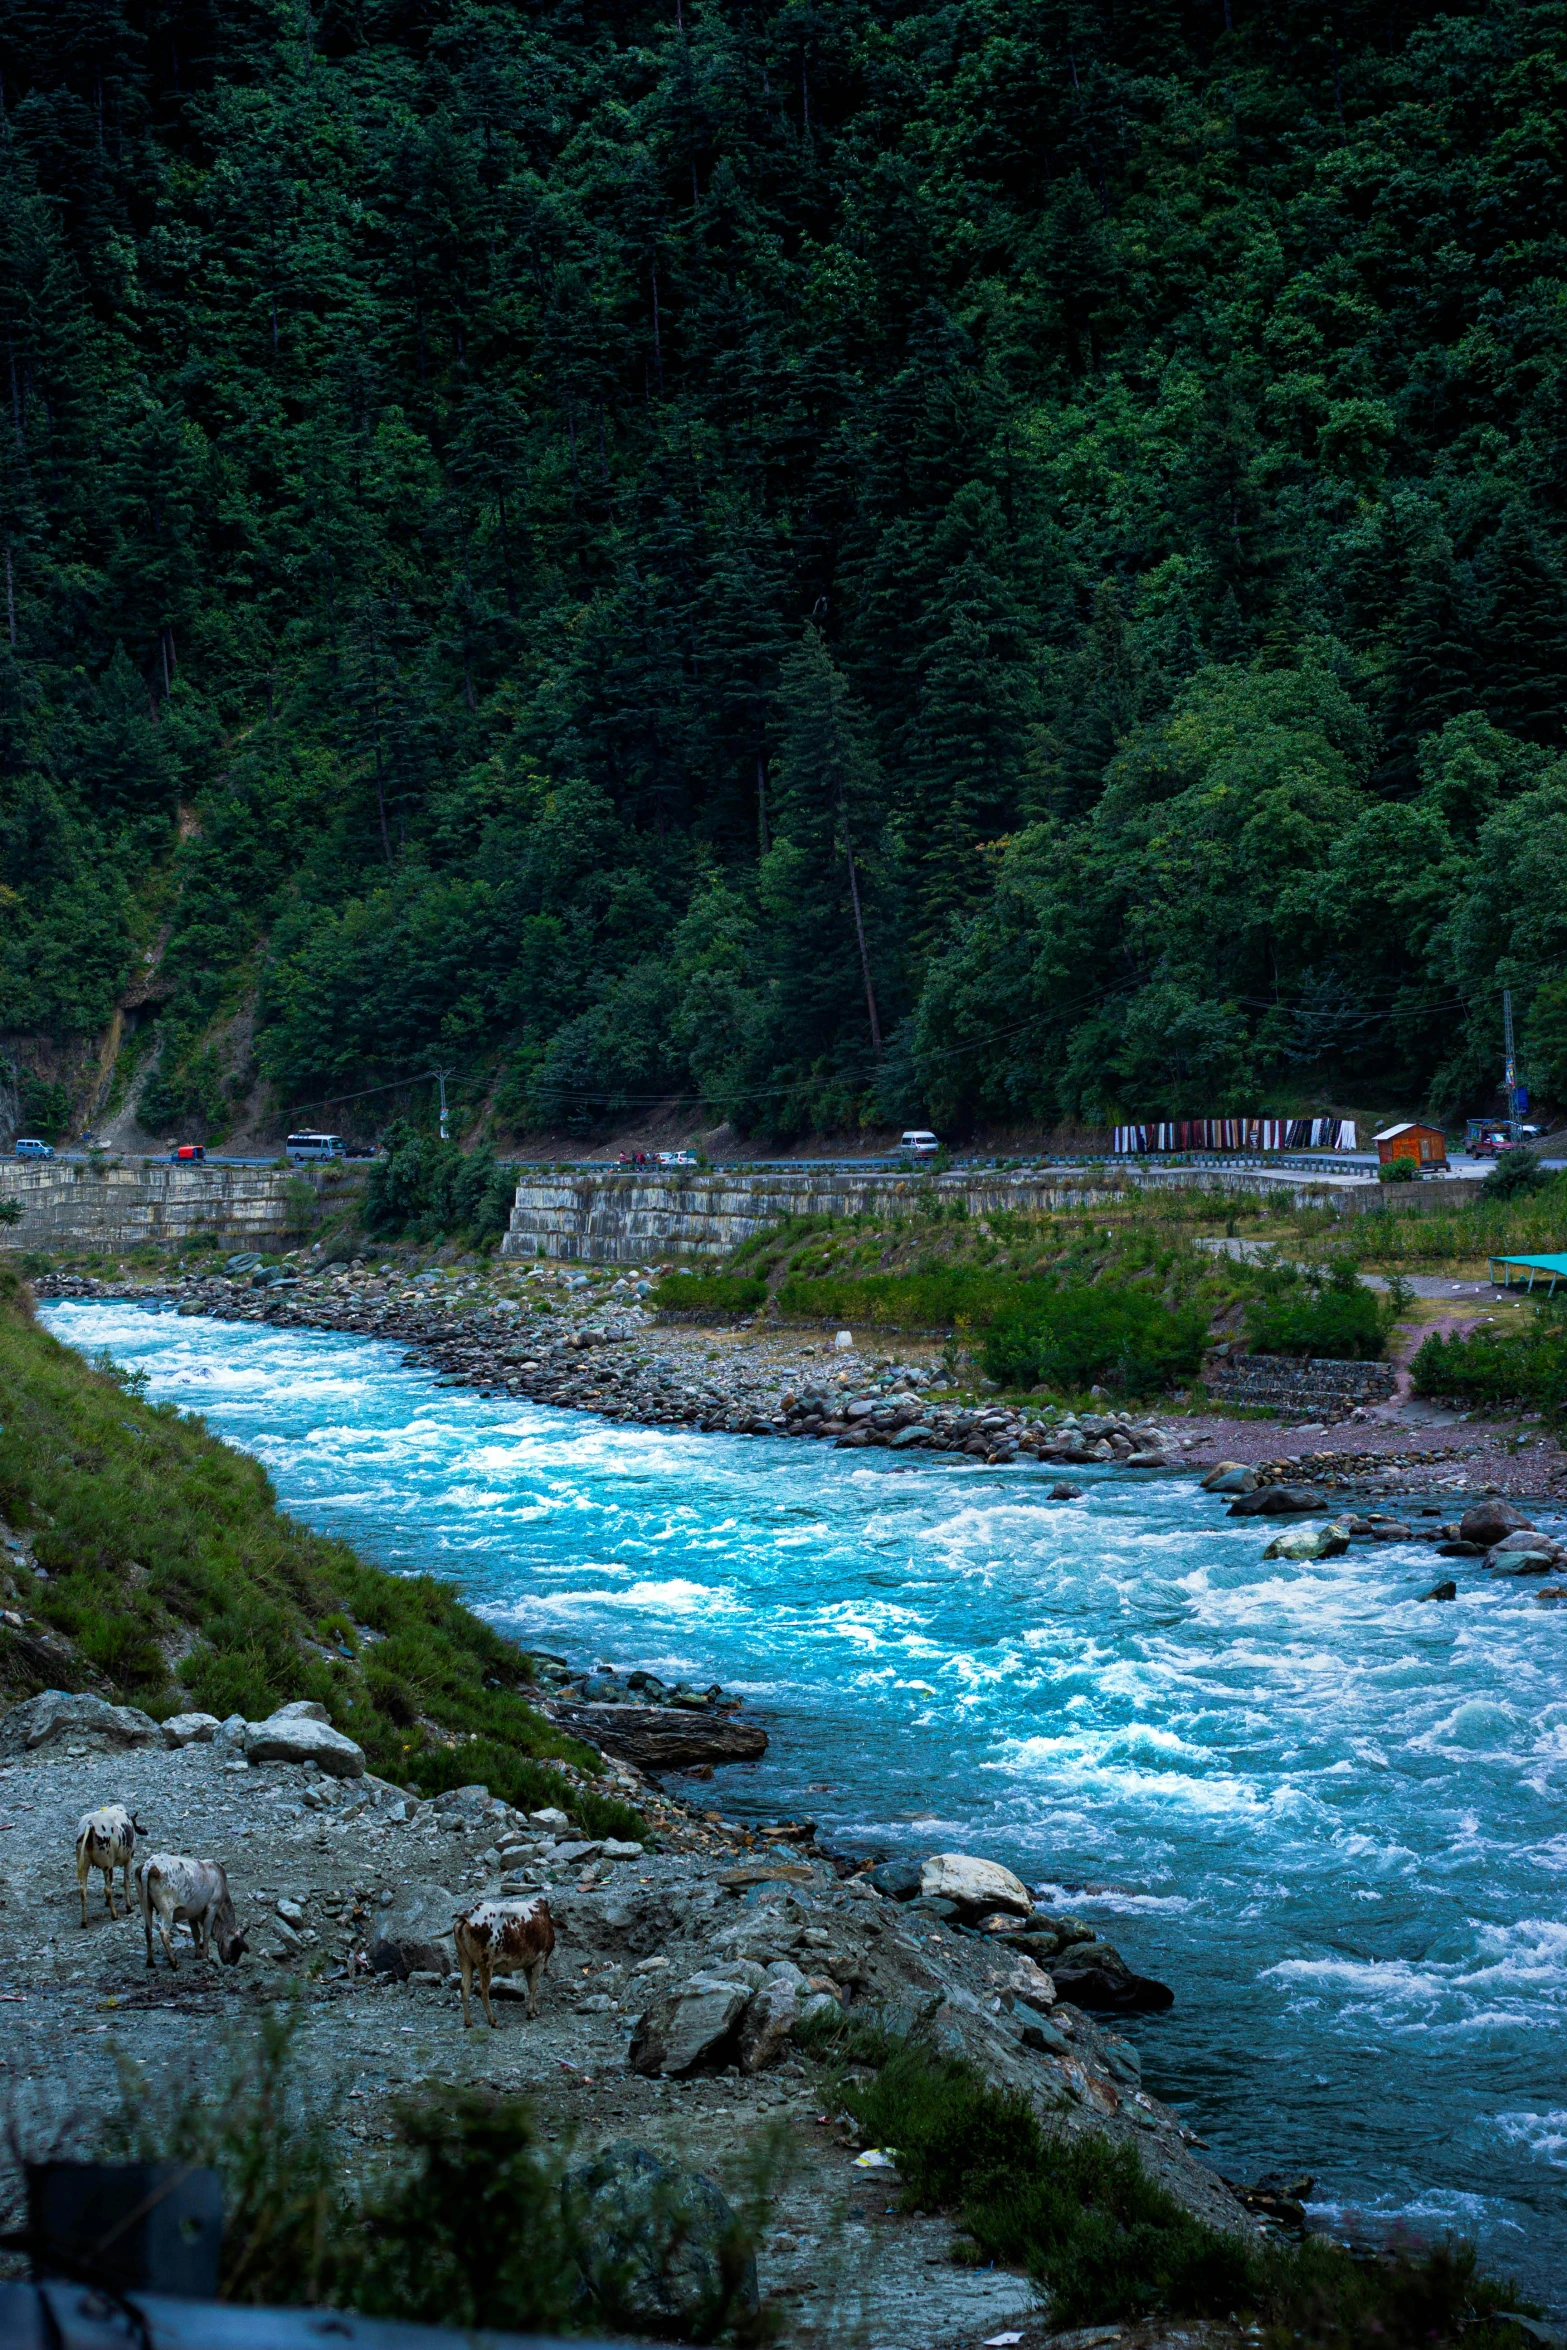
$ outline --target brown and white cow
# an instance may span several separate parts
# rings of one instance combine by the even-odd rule
[[[214,1941],[223,1964],[235,1965],[246,1950],[245,1936],[237,1927],[234,1907],[223,1867],[214,1861],[156,1852],[139,1865],[137,1879],[146,1943],[146,1966],[154,1967],[153,1926],[154,1918],[171,1968],[178,1969],[169,1929],[182,1918],[190,1923],[198,1960],[209,1962]]]
[[[90,1872],[96,1868],[103,1873],[106,1904],[112,1919],[117,1917],[113,1892],[113,1875],[116,1868],[122,1868],[126,1917],[131,1913],[130,1871],[137,1836],[148,1832],[124,1805],[110,1804],[81,1816],[76,1837],[76,1865],[81,1904],[81,1925],[87,1926],[87,1884]]]
[[[547,1966],[556,1941],[553,1921],[545,1899],[537,1895],[523,1898],[483,1899],[456,1917],[452,1931],[460,1967],[464,2026],[471,2029],[470,1988],[476,1971],[485,2015],[492,2029],[497,2025],[490,1997],[491,1977],[521,1972],[526,1978],[528,2016],[538,2016],[538,1980]]]

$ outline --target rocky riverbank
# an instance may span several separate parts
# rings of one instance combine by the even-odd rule
[[[0,1721],[0,1994],[8,2018],[0,2070],[22,2150],[84,2151],[118,2098],[116,2063],[127,2057],[156,2082],[213,2081],[281,1999],[296,2002],[298,2082],[354,2165],[392,2141],[398,2100],[472,2086],[529,2093],[550,2143],[587,2152],[633,2140],[670,2164],[708,2174],[738,2202],[765,2133],[777,2140],[781,2177],[758,2249],[759,2288],[788,2342],[854,2339],[864,2317],[876,2343],[932,2350],[1040,2321],[1026,2278],[965,2267],[949,2223],[898,2209],[895,2157],[867,2165],[852,2123],[824,2094],[833,2076],[812,2038],[811,2018],[846,2016],[927,2037],[1027,2099],[1049,2131],[1128,2143],[1185,2208],[1232,2232],[1254,2226],[1244,2203],[1198,2160],[1181,2116],[1142,2088],[1139,2052],[1119,2019],[1154,2004],[1142,1951],[1125,1960],[1070,1914],[1038,1911],[1031,1892],[997,1864],[963,1854],[851,1874],[817,1851],[807,1822],[743,1830],[639,1788],[652,1827],[644,1844],[574,1836],[561,1813],[522,1817],[474,1785],[423,1803],[310,1743],[311,1709],[294,1709],[297,1745],[274,1725],[165,1724],[83,1697],[34,1701]],[[82,1928],[72,1847],[81,1811],[112,1800],[134,1808],[153,1847],[221,1859],[250,1948],[236,1968],[145,1968],[140,1922],[110,1918],[97,1884]],[[515,1996],[498,2007],[499,2029],[463,2031],[449,1939],[453,1910],[481,1894],[543,1893],[560,1937],[536,2021]]]

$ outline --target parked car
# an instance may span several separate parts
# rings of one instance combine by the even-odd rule
[[[657,1156],[659,1165],[669,1167],[694,1167],[697,1163],[695,1155],[685,1149],[665,1152],[659,1152]]]
[[[926,1159],[938,1155],[941,1146],[936,1135],[928,1130],[905,1130],[900,1137],[900,1151],[917,1159]]]
[[[19,1159],[51,1161],[55,1156],[54,1148],[41,1139],[19,1137],[14,1144],[15,1156]]]
[[[301,1132],[288,1135],[285,1147],[286,1156],[292,1164],[319,1163],[346,1157],[346,1146],[342,1137],[334,1134],[311,1132]]]

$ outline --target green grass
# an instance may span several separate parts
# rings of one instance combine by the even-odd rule
[[[720,1274],[679,1274],[664,1279],[651,1293],[651,1302],[661,1311],[690,1313],[705,1317],[723,1317],[753,1313],[766,1302],[767,1286],[764,1279]]]
[[[1493,2319],[1496,2311],[1521,2308],[1514,2287],[1482,2275],[1471,2247],[1451,2244],[1364,2264],[1324,2238],[1283,2246],[1220,2232],[1184,2211],[1142,2166],[1135,2148],[1092,2135],[1051,2134],[1025,2098],[993,2089],[967,2061],[941,2057],[917,2038],[900,2042],[847,2018],[814,2032],[816,2050],[846,2066],[874,2066],[871,2080],[842,2072],[826,2103],[843,2103],[867,2143],[895,2149],[905,2208],[950,2213],[960,2230],[956,2255],[977,2265],[999,2263],[1027,2270],[1047,2293],[1052,2328],[1155,2319],[1232,2318],[1253,2322],[1269,2350],[1430,2350],[1463,2337],[1467,2350],[1526,2339]]]
[[[316,1698],[383,1776],[430,1791],[482,1779],[511,1802],[559,1803],[600,1833],[640,1834],[639,1816],[625,1804],[577,1791],[552,1761],[598,1769],[591,1750],[553,1728],[529,1701],[529,1662],[434,1578],[392,1575],[282,1513],[262,1466],[211,1436],[200,1421],[142,1400],[135,1380],[86,1361],[37,1327],[15,1273],[0,1269],[0,1514],[28,1533],[48,1581],[14,1569],[27,1609],[66,1636],[121,1697],[160,1718],[188,1706],[257,1718],[292,1698]],[[13,1635],[0,1627],[0,1687],[13,1702],[39,1686]]]
[[[1398,1284],[1384,1297],[1360,1283],[1354,1261],[1341,1257],[1326,1268],[1301,1268],[1291,1264],[1268,1265],[1255,1270],[1258,1293],[1246,1309],[1247,1334],[1258,1353],[1346,1361],[1380,1360],[1393,1324],[1407,1304],[1409,1292]]]

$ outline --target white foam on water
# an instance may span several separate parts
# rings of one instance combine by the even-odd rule
[[[1523,2148],[1530,2156],[1554,2169],[1567,2169],[1567,2109],[1556,2108],[1545,2112],[1525,2111],[1500,2112],[1495,2117],[1498,2130],[1506,2143]]]

